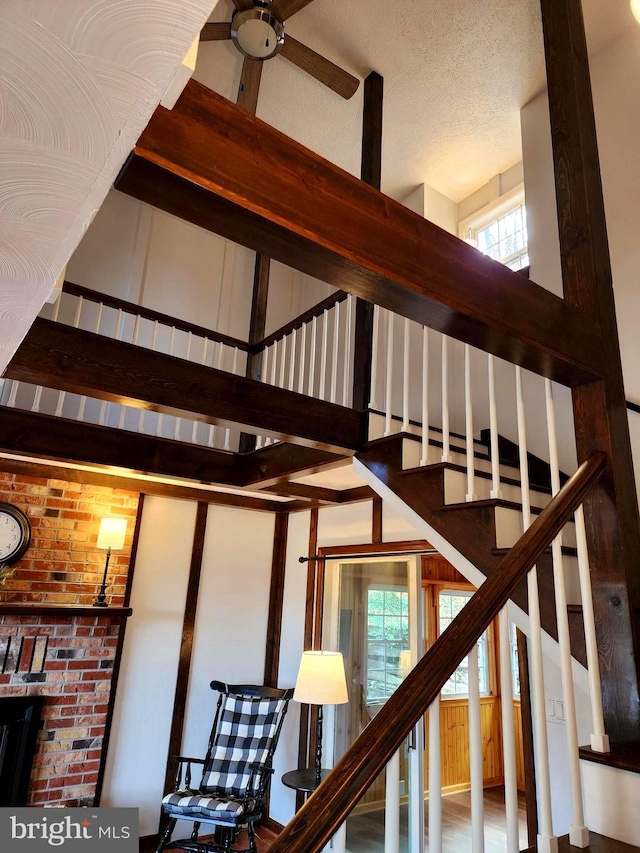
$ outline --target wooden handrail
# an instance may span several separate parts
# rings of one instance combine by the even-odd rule
[[[181,331],[185,331],[234,348],[247,352],[251,350],[250,345],[246,342],[182,320],[125,300],[87,288],[65,280],[62,287],[63,292],[96,303],[101,303],[106,306],[175,328]]]
[[[480,587],[462,611],[438,639],[346,753],[322,784],[284,829],[270,849],[271,853],[315,853],[321,850],[343,822],[438,695],[453,672],[505,605],[515,589],[560,532],[605,469],[607,460],[603,452],[595,452],[586,460],[504,558],[498,567]]]
[[[295,329],[302,328],[303,325],[309,322],[315,317],[319,316],[337,304],[347,299],[348,293],[342,290],[338,290],[292,320],[279,329],[257,342],[253,346],[254,351],[260,351],[269,346],[273,343],[289,334]]]

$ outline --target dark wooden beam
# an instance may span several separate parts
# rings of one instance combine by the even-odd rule
[[[304,500],[312,501],[318,504],[336,505],[342,502],[342,490],[314,486],[306,484],[283,481],[263,488],[261,491]]]
[[[598,355],[605,379],[573,390],[573,404],[579,462],[596,449],[606,451],[609,463],[606,474],[586,501],[585,510],[601,664],[606,728],[613,741],[637,740],[640,729],[640,705],[638,693],[640,667],[640,527],[622,375],[611,270],[586,43],[581,0],[542,0],[542,7],[564,291],[568,303],[591,316],[603,331]]]
[[[534,745],[532,708],[531,687],[528,656],[528,646],[526,636],[520,629],[516,629],[518,662],[521,693],[521,708],[523,757],[525,784],[525,803],[528,841],[528,845],[535,845],[538,832],[537,793]]]
[[[264,675],[264,684],[273,687],[278,687],[278,678],[281,642],[287,543],[288,531],[288,515],[284,513],[277,513],[275,519],[273,550],[268,617]]]
[[[376,496],[372,501],[372,543],[381,544],[383,540],[383,504],[382,499]]]
[[[10,378],[172,415],[185,416],[216,425],[258,428],[264,433],[280,439],[324,448],[356,450],[363,446],[365,426],[362,415],[349,409],[205,366],[39,318],[35,322],[5,372]]]
[[[381,75],[372,71],[364,81],[364,96],[361,175],[363,181],[377,190],[381,190],[382,158],[383,109],[384,82]],[[372,364],[374,305],[358,297],[356,304],[354,351],[353,408],[360,410],[368,408],[371,397],[371,368]]]
[[[116,183],[118,189],[348,291],[534,371],[572,386],[601,376],[598,325],[587,315],[493,260],[306,149],[192,79],[174,110],[157,110]],[[269,169],[255,155],[257,140],[261,149],[269,152]],[[274,192],[273,175],[278,175],[278,192]]]
[[[199,502],[197,508],[189,576],[183,622],[183,626],[171,724],[167,754],[165,781],[163,791],[172,791],[176,768],[171,760],[173,756],[182,754],[181,751],[192,658],[196,616],[208,511],[208,504]]]
[[[310,650],[314,648],[314,614],[315,592],[317,565],[315,561],[310,561],[307,565],[307,581],[306,588],[303,650]],[[312,766],[314,753],[311,743],[312,724],[311,719],[311,706],[303,702],[300,713],[300,725],[298,759],[298,768],[301,769]],[[310,513],[308,557],[315,556],[317,549],[319,517],[319,511],[315,509]],[[296,809],[300,809],[306,797],[300,792],[296,792]]]
[[[331,467],[338,467],[345,464],[345,456],[314,448],[286,443],[277,443],[242,457],[242,481],[245,486],[258,485],[262,488],[269,485],[273,485],[294,474],[299,477],[312,474]]]
[[[255,261],[254,277],[249,337],[249,344],[253,346],[265,337],[270,268],[270,257],[257,253]],[[245,375],[249,378],[256,380],[260,379],[263,357],[263,351],[251,351],[248,356]],[[239,449],[242,454],[255,450],[256,446],[256,436],[251,434],[241,434]]]

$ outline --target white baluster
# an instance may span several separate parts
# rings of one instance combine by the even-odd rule
[[[537,568],[534,566],[527,576],[530,640],[529,646],[531,654],[533,723],[535,735],[534,740],[536,759],[537,788],[539,812],[539,830],[537,844],[539,853],[557,853],[558,841],[553,832],[547,732],[543,669],[543,660]],[[516,383],[518,438],[520,466],[523,524],[524,531],[531,525],[529,472],[528,467],[526,426],[521,368],[516,365]]]
[[[58,321],[59,312],[63,296],[63,292],[60,292],[56,301],[54,307],[52,314],[52,319],[53,323]]]
[[[310,365],[308,383],[308,396],[313,397],[314,395],[315,374],[316,358],[317,336],[317,318],[315,315],[312,320],[312,331],[310,357]]]
[[[292,391],[294,387],[295,377],[296,356],[297,350],[297,331],[294,327],[292,334],[292,342],[290,358],[289,375],[288,389]]]
[[[443,462],[452,462],[450,450],[450,422],[449,399],[449,353],[448,340],[447,336],[442,335],[442,362],[441,366],[442,374],[442,441],[443,445],[441,458]]]
[[[230,448],[230,429],[228,426],[225,430],[223,449],[229,452]],[[235,346],[234,350],[232,366],[232,372],[235,376],[237,371],[238,353],[238,348]]]
[[[409,404],[409,387],[410,349],[410,320],[405,317],[403,331],[403,416],[402,429],[405,433],[410,431]]]
[[[264,384],[269,382],[269,358],[270,350],[267,346],[262,352],[261,375],[261,380]]]
[[[575,513],[576,536],[581,597],[583,611],[584,627],[588,668],[589,686],[593,725],[593,732],[590,739],[591,747],[594,751],[605,753],[610,751],[609,737],[605,732],[605,728],[602,699],[600,670],[590,572],[585,523],[583,505]]]
[[[274,341],[272,349],[273,357],[271,368],[271,377],[270,384],[275,387],[276,383],[276,375],[278,356],[278,341]]]
[[[369,408],[374,410],[377,408],[376,403],[378,360],[379,335],[380,315],[381,308],[375,304],[373,312],[372,356],[371,367],[371,383]]]
[[[399,853],[400,846],[400,755],[397,751],[388,762],[386,768],[386,781],[384,827],[384,853]]]
[[[122,309],[118,309],[116,328],[116,340],[122,340],[123,331],[124,329],[124,315]],[[108,410],[108,404],[106,400],[101,401],[98,422],[101,425],[105,425]]]
[[[37,385],[35,389],[34,397],[33,402],[31,407],[31,411],[36,413],[40,411],[40,404],[43,390],[42,386]]]
[[[557,622],[565,714],[565,728],[569,765],[570,785],[572,809],[572,823],[570,827],[570,845],[584,849],[589,843],[589,832],[585,825],[580,768],[579,748],[572,666],[565,574],[562,550],[562,536],[558,535],[552,543],[552,558]],[[560,481],[555,410],[552,385],[550,379],[545,379],[545,391],[552,494],[555,496],[560,490]]]
[[[500,485],[498,430],[497,405],[495,383],[495,372],[494,355],[488,354],[489,417],[490,425],[490,441],[492,484],[490,497],[494,499],[500,499],[502,496]]]
[[[171,329],[169,345],[168,350],[168,355],[173,355],[173,352],[175,340],[175,334],[176,330],[174,325]],[[161,412],[158,417],[157,425],[156,430],[156,436],[162,436],[162,429],[164,421],[164,416]]]
[[[422,330],[422,411],[421,415],[422,421],[422,430],[421,457],[420,464],[424,466],[429,464],[429,401],[428,397],[429,387],[429,331],[427,327],[423,325]]]
[[[220,370],[222,362],[224,345],[220,341],[218,344],[217,351],[214,343],[214,351],[215,355],[213,361],[213,365],[214,369]],[[216,427],[213,425],[209,425],[209,433],[208,442],[209,446],[214,447],[215,443]]]
[[[192,340],[193,336],[191,331],[189,331],[187,337],[187,343],[186,360],[191,360],[191,354]]]
[[[287,344],[288,340],[285,335],[282,340],[282,344],[281,359],[278,386],[284,389],[285,385],[286,358],[287,356]]]
[[[335,403],[337,398],[337,385],[338,363],[339,342],[340,332],[340,304],[339,302],[334,305],[334,319],[333,344],[331,378],[331,386],[330,399],[332,403]]]
[[[351,351],[352,347],[353,299],[350,293],[347,299],[347,307],[345,335],[343,380],[343,394],[342,403],[345,407],[349,406],[350,396],[352,389],[352,384],[350,381],[350,372],[353,359]]]
[[[256,450],[260,449],[262,446],[262,437],[261,435],[257,435],[256,438]]]
[[[17,393],[19,386],[19,382],[15,380],[11,380],[11,387],[9,395],[7,402],[7,407],[15,407]]]
[[[66,395],[66,391],[59,391],[55,414],[58,417],[62,416],[63,408]],[[77,328],[79,327],[83,302],[83,298],[82,295],[79,299],[74,318],[73,326]],[[56,303],[53,314],[52,319],[57,321],[61,298],[61,294]],[[98,313],[100,318],[102,308],[102,303],[99,303],[99,309]],[[39,410],[40,399],[38,397],[38,409],[35,411]]]
[[[441,772],[440,699],[439,695],[429,708],[429,723],[428,772],[429,780],[428,784],[429,796],[428,808],[429,822],[429,853],[442,853],[442,795]]]
[[[468,702],[469,724],[469,744],[472,838],[472,853],[484,853],[484,818],[482,732],[479,681],[479,671],[478,644],[476,643],[469,654],[468,659],[468,681],[469,697]]]
[[[79,405],[77,415],[77,420],[82,421],[84,420],[84,416],[87,398],[83,394],[79,401]],[[103,309],[103,304],[101,301],[98,305],[98,312],[94,329],[94,333],[99,334],[101,324]],[[124,418],[125,407],[121,406],[121,418]],[[121,424],[119,428],[122,428]]]
[[[328,312],[326,311],[322,314],[323,320],[323,331],[320,368],[320,374],[319,399],[326,399],[325,393],[326,385],[327,362],[328,340]]]
[[[392,429],[392,404],[393,400],[392,396],[393,386],[393,357],[394,335],[394,320],[395,316],[392,311],[387,311],[388,322],[387,325],[387,341],[385,403],[385,436],[391,435]]]
[[[499,616],[499,648],[501,709],[506,820],[507,830],[507,853],[519,853],[519,826],[516,751],[516,740],[514,720],[513,687],[509,630],[508,608],[504,607]]]
[[[298,379],[298,393],[303,394],[304,390],[305,379],[307,339],[307,325],[305,322],[302,327],[302,331],[300,359],[300,365]]]
[[[203,353],[201,359],[201,365],[205,367],[207,359],[209,339],[206,337],[204,337],[203,342]],[[192,424],[192,428],[191,439],[192,443],[197,443],[197,436],[199,424],[198,420],[194,420]]]
[[[475,492],[475,465],[473,419],[471,373],[471,351],[469,345],[465,343],[464,352],[464,362],[465,402],[466,457],[467,475],[467,488],[466,499],[468,502],[478,500],[478,496]]]

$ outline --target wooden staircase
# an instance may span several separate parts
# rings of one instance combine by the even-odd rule
[[[485,497],[471,502],[451,501],[451,496],[460,492],[461,485],[451,484],[451,474],[464,478],[465,468],[460,464],[440,462],[424,466],[414,466],[420,440],[412,434],[398,433],[372,442],[355,458],[375,477],[369,481],[374,489],[381,483],[389,489],[411,510],[423,519],[459,553],[486,577],[490,577],[521,532],[521,505],[518,501]],[[542,627],[553,639],[557,639],[557,629],[551,552],[547,551],[538,563],[538,582],[542,607],[541,614]],[[586,656],[580,603],[571,604],[570,616],[572,655],[586,667]],[[532,492],[532,501],[537,499],[538,506],[532,506],[532,514],[538,514],[550,499],[550,490],[538,485]],[[526,583],[521,583],[512,598],[524,612],[528,612]],[[501,473],[501,485],[520,489],[518,478]],[[574,543],[563,548],[567,562],[575,561]],[[486,481],[488,473],[479,471],[480,479]],[[478,460],[488,459],[487,455],[477,452]]]

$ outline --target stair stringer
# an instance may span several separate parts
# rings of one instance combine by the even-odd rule
[[[419,535],[427,541],[443,556],[474,586],[479,587],[486,579],[486,575],[445,536],[399,496],[388,483],[379,477],[357,455],[353,460],[354,471],[386,502],[399,514],[412,525]],[[528,636],[530,635],[529,614],[512,600],[509,600],[509,618]],[[559,667],[560,663],[559,643],[543,629],[542,634],[543,653]],[[589,689],[588,671],[577,659],[572,658],[572,666],[574,683],[587,693]],[[368,451],[359,455],[365,457]]]

